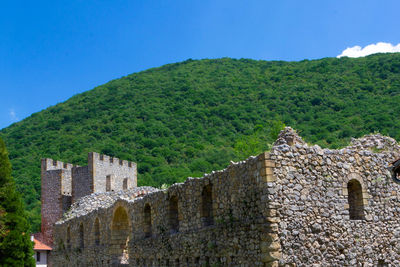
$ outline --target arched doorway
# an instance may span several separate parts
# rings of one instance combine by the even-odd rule
[[[118,207],[115,211],[113,217],[111,228],[111,242],[110,247],[112,258],[112,266],[129,266],[129,257],[128,248],[130,228],[129,225],[129,220],[127,212],[123,207]]]

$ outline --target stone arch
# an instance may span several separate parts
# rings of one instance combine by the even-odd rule
[[[95,245],[100,245],[100,225],[99,218],[97,218],[95,219],[94,228],[94,237]]]
[[[152,233],[152,223],[151,212],[151,208],[150,204],[147,203],[144,208],[144,229],[145,237],[151,237]]]
[[[180,231],[179,230],[179,215],[178,204],[178,200],[177,196],[174,195],[169,198],[169,223],[170,229],[172,233]]]
[[[364,209],[368,204],[369,196],[367,192],[367,187],[364,182],[361,176],[357,173],[350,173],[343,183],[343,195],[347,198],[348,202],[344,208],[349,210],[349,218],[352,220],[360,220],[365,218],[365,214]]]
[[[84,249],[84,228],[83,223],[80,223],[79,230],[79,244],[78,244],[80,249]]]
[[[207,184],[209,185],[204,186],[202,191],[201,212],[201,216],[202,224],[205,226],[213,225],[214,224],[213,213],[213,208],[212,189],[212,184]]]
[[[350,220],[359,220],[364,219],[364,213],[363,196],[361,183],[357,180],[355,179],[351,179],[347,184],[348,194],[349,216]]]
[[[116,266],[127,265],[129,264],[129,255],[128,248],[130,228],[130,223],[128,214],[126,209],[122,206],[118,206],[115,210],[113,215],[111,227],[111,232],[110,253],[112,257],[112,266]]]

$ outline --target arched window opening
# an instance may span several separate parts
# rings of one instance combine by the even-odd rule
[[[80,249],[84,249],[84,228],[82,222],[79,227],[79,247]]]
[[[128,178],[124,178],[123,181],[123,190],[127,190],[128,188]]]
[[[152,225],[151,212],[151,208],[149,204],[146,204],[144,208],[144,229],[145,237],[151,237],[152,233]]]
[[[210,184],[205,186],[204,187],[202,193],[201,212],[201,217],[203,225],[206,226],[212,225],[214,224],[213,213],[212,191],[212,185]]]
[[[347,186],[348,192],[348,196],[349,212],[350,220],[360,220],[364,219],[364,211],[363,200],[362,187],[359,181],[355,179],[353,179],[348,182]]]
[[[179,223],[178,204],[178,200],[176,196],[172,196],[169,200],[169,222],[171,233],[178,232],[179,230]]]
[[[129,254],[128,250],[129,236],[129,218],[126,210],[122,207],[119,207],[115,210],[112,222],[111,231],[111,237],[110,252],[112,256],[112,265],[118,265],[116,266],[125,265],[129,265]]]
[[[67,230],[67,249],[70,249],[71,247],[71,240],[70,235],[71,237],[70,232],[70,228],[68,225]]]
[[[95,243],[95,245],[99,245],[100,243],[100,227],[99,220],[100,219],[96,218],[94,226]]]

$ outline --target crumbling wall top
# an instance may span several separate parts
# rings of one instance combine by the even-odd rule
[[[282,145],[286,144],[290,146],[294,145],[299,144],[303,145],[306,144],[304,140],[299,136],[295,130],[290,127],[285,127],[279,134],[277,139],[274,144],[274,146]]]
[[[354,149],[357,150],[371,150],[374,152],[400,150],[400,147],[395,139],[392,138],[387,136],[383,136],[380,134],[374,134],[372,135],[366,135],[360,138],[352,138],[352,139],[348,148]]]

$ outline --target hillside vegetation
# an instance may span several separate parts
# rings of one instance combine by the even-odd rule
[[[362,58],[327,58],[319,60],[295,62],[240,60],[226,58],[211,60],[189,60],[129,75],[75,96],[64,102],[32,115],[28,118],[0,131],[8,147],[18,188],[22,194],[36,230],[40,220],[40,158],[47,157],[78,164],[86,164],[87,152],[95,151],[137,162],[139,174],[139,184],[156,186],[182,181],[189,176],[200,176],[205,172],[226,167],[230,160],[238,160],[267,149],[283,123],[297,129],[306,141],[333,148],[345,145],[351,137],[358,137],[366,133],[377,132],[400,139],[400,54],[380,54]]]

